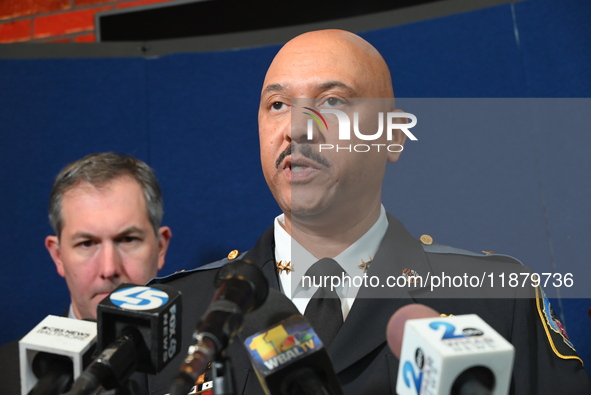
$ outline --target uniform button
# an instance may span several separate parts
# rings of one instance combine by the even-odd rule
[[[230,252],[227,257],[229,260],[233,260],[234,259],[239,255],[239,251],[238,250],[234,250]]]
[[[421,236],[420,237],[420,241],[425,245],[431,245],[433,242],[433,238],[430,236],[426,234],[425,234]]]

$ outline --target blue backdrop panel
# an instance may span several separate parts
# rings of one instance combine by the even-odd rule
[[[591,36],[591,2],[583,0],[565,0],[559,4],[549,0],[537,0],[515,3],[516,17],[520,40],[519,48],[523,58],[523,66],[526,71],[524,78],[528,88],[527,97],[591,97]]]
[[[60,315],[68,308],[69,295],[64,281],[58,274],[44,246],[44,237],[52,233],[47,218],[48,199],[53,180],[64,165],[91,152],[111,150],[127,152],[147,160],[148,149],[143,61],[138,59],[91,59],[85,60],[28,60],[0,62],[0,121],[2,130],[0,134],[2,153],[0,172],[4,192],[0,201],[5,209],[2,214],[3,231],[0,253],[4,258],[0,280],[2,292],[2,307],[6,313],[2,319],[1,339],[5,341],[24,334],[49,313]]]
[[[166,220],[173,230],[173,246],[168,257],[168,264],[177,269],[191,268],[227,255],[231,249],[247,250],[254,244],[262,231],[269,226],[279,210],[266,186],[261,170],[259,159],[257,115],[260,88],[266,69],[278,48],[265,48],[248,51],[230,51],[218,53],[184,54],[170,56],[147,63],[148,100],[150,109],[149,124],[153,152],[152,164],[167,177],[161,177],[167,211]]]
[[[47,200],[53,178],[65,164],[91,152],[113,150],[136,155],[154,167],[164,189],[165,223],[173,228],[173,237],[163,274],[194,267],[226,255],[231,249],[247,250],[279,211],[264,182],[258,159],[257,111],[260,88],[264,74],[278,46],[219,52],[181,54],[152,59],[81,59],[0,61],[0,178],[4,187],[0,219],[4,225],[0,247],[4,262],[0,285],[2,289],[0,343],[24,335],[47,314],[61,314],[69,304],[67,290],[43,246],[43,238],[51,232],[47,220]],[[431,234],[437,242],[473,250],[491,250],[517,256],[534,269],[562,272],[585,265],[591,233],[589,206],[591,157],[585,153],[591,138],[583,129],[565,128],[557,114],[555,127],[540,130],[520,124],[503,130],[479,122],[491,116],[473,101],[461,103],[472,117],[451,117],[442,111],[454,101],[414,101],[405,98],[456,98],[591,97],[589,16],[591,4],[585,1],[532,0],[442,18],[361,33],[381,51],[392,70],[400,107],[419,114],[418,142],[409,142],[400,162],[390,167],[385,192],[387,208],[401,218],[414,235]],[[589,300],[559,298],[557,305],[583,358],[591,360],[590,323],[584,306],[591,306]]]
[[[396,96],[403,97],[519,97],[524,95],[524,81],[519,49],[516,44],[511,6],[504,5],[402,26],[392,27],[365,33],[363,36],[380,51],[391,68]]]

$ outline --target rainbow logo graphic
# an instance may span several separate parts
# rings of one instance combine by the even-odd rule
[[[326,130],[328,131],[328,127],[327,123],[322,115],[317,111],[311,108],[305,107],[303,107],[303,108],[312,112],[313,113],[306,112],[302,112],[305,114],[310,116],[317,123],[319,128],[323,128],[322,127],[321,120],[324,125]]]

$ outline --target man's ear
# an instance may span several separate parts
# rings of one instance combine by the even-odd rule
[[[158,270],[162,269],[164,265],[165,261],[165,257],[172,235],[170,228],[165,226],[159,228],[158,235],[158,247],[159,251],[158,256]]]
[[[400,129],[393,129],[392,132],[392,140],[387,145],[397,145],[400,147],[392,147],[392,150],[388,150],[388,162],[395,162],[399,159],[403,149],[404,144],[406,140],[406,134]],[[393,122],[396,124],[408,124],[408,119],[404,117],[399,118],[393,118]],[[397,112],[402,113],[405,111],[398,109],[396,109],[390,112]],[[395,151],[397,152],[390,152]]]
[[[65,273],[62,260],[61,258],[61,254],[58,237],[56,236],[47,236],[45,240],[45,245],[53,261],[56,266],[57,271],[60,276],[65,277]]]

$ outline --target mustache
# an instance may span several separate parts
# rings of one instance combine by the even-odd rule
[[[292,151],[292,146],[295,147],[294,152],[300,152],[304,157],[313,161],[327,168],[331,167],[329,162],[321,155],[313,150],[310,144],[297,144],[291,143],[278,157],[275,164],[277,169],[281,164],[287,155],[291,155]]]

